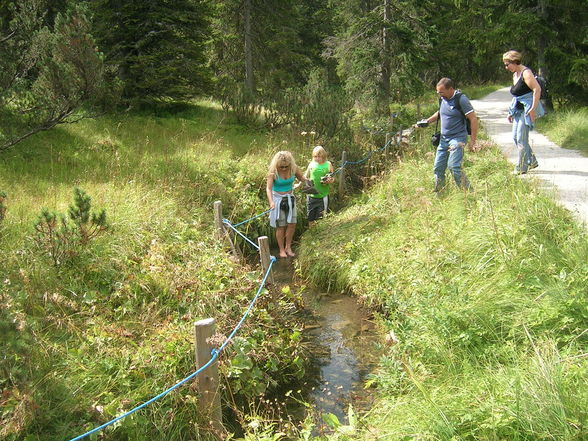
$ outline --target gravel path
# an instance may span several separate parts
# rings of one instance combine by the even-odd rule
[[[574,214],[579,221],[588,227],[588,158],[576,150],[564,149],[550,141],[543,135],[531,130],[530,137],[530,143],[539,163],[539,167],[520,177],[524,179],[536,179],[539,186],[545,190],[553,194],[555,199]],[[511,163],[516,164],[518,157],[518,153],[511,136],[511,126],[506,119],[507,111],[511,98],[508,86],[490,94],[480,100],[471,101],[487,132],[499,146],[504,154]]]

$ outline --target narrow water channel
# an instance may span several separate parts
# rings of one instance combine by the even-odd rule
[[[370,372],[374,369],[379,356],[378,343],[373,324],[368,314],[357,302],[355,298],[342,294],[329,294],[306,288],[304,295],[305,307],[304,316],[305,330],[304,334],[310,348],[311,356],[311,363],[305,383],[308,390],[302,392],[311,405],[313,418],[319,431],[327,430],[321,415],[328,413],[335,414],[342,424],[348,424],[348,409],[350,403],[356,413],[366,410],[370,407],[370,393],[364,388],[365,380]],[[292,290],[300,289],[293,275],[294,265],[292,259],[279,259],[274,266],[274,274],[275,282],[278,286],[289,285]]]

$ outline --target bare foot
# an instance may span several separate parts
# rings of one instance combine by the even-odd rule
[[[287,255],[290,257],[295,257],[295,253],[291,250],[286,250]]]
[[[280,251],[279,256],[282,258],[287,258],[288,256],[288,254],[284,251]]]

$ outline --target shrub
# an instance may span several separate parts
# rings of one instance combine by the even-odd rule
[[[88,244],[91,240],[107,230],[106,214],[104,208],[99,214],[91,213],[91,198],[82,189],[74,188],[74,204],[69,206],[69,221],[66,216],[50,212],[44,208],[35,225],[36,235],[35,240],[38,246],[49,254],[56,266],[78,255],[80,250]]]

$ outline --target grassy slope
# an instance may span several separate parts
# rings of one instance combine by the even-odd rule
[[[304,237],[299,258],[304,275],[326,287],[349,290],[380,311],[383,331],[396,333],[400,343],[390,348],[375,378],[381,400],[366,419],[362,439],[403,440],[446,440],[453,439],[490,440],[580,440],[588,436],[587,419],[588,385],[588,333],[588,245],[586,233],[580,230],[568,213],[526,181],[512,178],[505,160],[493,149],[468,155],[464,166],[477,192],[467,195],[453,188],[442,200],[432,195],[431,153],[413,152],[381,182],[358,198],[352,206],[329,218]],[[330,244],[317,253],[315,240]]]
[[[215,105],[180,106],[163,115],[129,114],[90,120],[37,135],[0,157],[0,190],[7,193],[7,216],[0,226],[0,327],[4,357],[0,362],[0,439],[58,440],[71,438],[152,397],[193,371],[192,322],[213,315],[222,334],[232,329],[258,284],[258,271],[232,262],[212,234],[212,201],[222,199],[228,219],[241,220],[266,209],[264,198],[266,166],[275,143],[270,135],[231,123]],[[276,380],[300,371],[294,356],[300,349],[290,314],[291,299],[263,301],[251,321],[254,325],[239,334],[247,337],[248,353],[238,358],[240,364],[223,364],[226,376],[242,371],[243,383],[232,382],[233,393],[254,395]],[[74,260],[55,268],[48,257],[35,245],[33,223],[44,207],[66,214],[76,185],[90,194],[95,209],[105,208],[112,230],[97,239]],[[192,439],[198,436],[194,407],[194,392],[185,389],[132,416],[109,432],[110,439]],[[252,235],[266,227],[263,219],[253,225]],[[264,372],[249,368],[251,357]]]
[[[538,120],[537,126],[537,130],[544,134],[552,141],[563,147],[579,150],[588,155],[588,107],[583,107],[576,109],[560,109],[555,113],[549,114]]]

